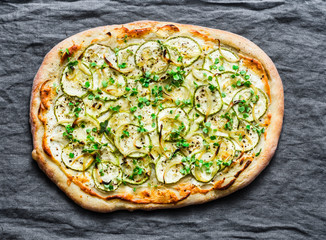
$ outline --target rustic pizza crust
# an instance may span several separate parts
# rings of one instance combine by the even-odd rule
[[[276,149],[282,126],[284,107],[284,99],[282,82],[275,66],[270,58],[257,45],[243,37],[235,34],[219,30],[196,26],[166,22],[144,21],[140,21],[121,25],[104,26],[92,29],[79,33],[66,39],[54,47],[46,56],[34,80],[30,106],[30,120],[33,138],[34,149],[31,156],[36,160],[39,166],[53,182],[73,200],[83,208],[99,212],[109,212],[124,209],[132,211],[138,209],[149,210],[167,208],[177,208],[189,205],[204,203],[230,194],[246,186],[254,180],[263,169],[267,166],[273,155]],[[44,126],[40,118],[42,118],[40,113],[42,108],[47,108],[47,99],[52,92],[44,90],[40,93],[43,84],[52,79],[57,77],[63,68],[61,65],[61,58],[58,53],[60,49],[68,48],[72,51],[78,53],[80,46],[86,46],[92,43],[93,39],[100,39],[115,34],[123,36],[127,34],[132,37],[144,38],[153,33],[153,29],[158,29],[160,26],[160,33],[168,35],[178,29],[189,32],[194,36],[207,40],[218,39],[224,44],[233,47],[245,56],[254,58],[260,62],[268,76],[269,80],[271,103],[268,110],[271,112],[270,123],[265,134],[266,135],[262,152],[236,179],[234,183],[228,188],[224,190],[214,190],[207,193],[197,193],[189,195],[183,200],[173,203],[164,203],[160,204],[156,203],[135,203],[119,199],[115,199],[105,200],[91,195],[83,190],[76,184],[70,181],[66,175],[52,159],[46,154],[43,141],[44,130]]]

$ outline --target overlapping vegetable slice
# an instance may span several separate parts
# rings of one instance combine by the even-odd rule
[[[138,67],[144,72],[148,72],[152,74],[158,74],[162,73],[166,71],[169,65],[169,64],[165,57],[166,53],[163,48],[161,43],[157,41],[148,41],[139,46],[139,47],[136,52],[135,57],[135,62]]]
[[[103,161],[99,163],[96,163],[92,174],[95,184],[95,186],[99,189],[103,191],[113,191],[117,189],[121,183],[122,181],[122,172],[121,168],[108,161]]]

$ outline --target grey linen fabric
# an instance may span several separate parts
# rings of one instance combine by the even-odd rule
[[[128,1],[0,1],[0,137],[0,239],[203,239],[326,239],[326,145],[325,128],[326,117],[325,40],[326,6],[325,1],[305,1],[257,0],[253,1],[175,0],[162,1]],[[31,158],[32,144],[29,122],[29,104],[33,79],[45,55],[55,44],[71,35],[96,26],[124,23],[144,19],[170,21],[192,24],[227,30],[241,35],[255,42],[274,60],[283,81],[285,94],[285,113],[283,130],[277,151],[270,164],[251,185],[225,198],[201,205],[187,207],[175,210],[163,210],[148,212],[140,211],[132,212],[122,211],[106,214],[95,213],[82,209],[74,203],[50,181]]]

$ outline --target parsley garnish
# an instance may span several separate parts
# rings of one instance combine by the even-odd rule
[[[89,88],[90,86],[90,85],[89,81],[86,81],[84,86],[86,87],[84,88]]]
[[[136,111],[137,110],[137,106],[134,106],[130,108],[130,112],[132,113]]]
[[[106,127],[108,126],[108,120],[104,120],[106,121],[100,123],[100,128],[99,133],[107,133],[105,134],[109,135],[111,131],[111,128]]]
[[[121,137],[121,139],[125,137],[129,137],[130,134],[129,133],[127,130],[123,130]]]
[[[119,111],[121,107],[120,105],[116,105],[115,107],[111,106],[110,107],[111,110],[115,112],[119,112]]]
[[[90,65],[90,67],[96,67],[97,65],[97,63],[95,62],[91,62]]]
[[[69,61],[68,63],[68,67],[69,71],[73,71],[72,70],[75,68],[73,67],[78,65],[78,61],[76,60],[74,61]]]
[[[259,152],[258,151],[255,155],[256,157],[260,155],[262,149],[260,149]]]
[[[121,63],[123,64],[118,64],[118,67],[121,69],[123,69],[127,67],[127,64],[125,63]]]
[[[106,80],[102,81],[102,85],[105,89],[108,85],[108,81],[104,81]]]
[[[171,81],[171,84],[177,87],[180,87],[182,84],[184,80],[184,77],[185,71],[183,70],[179,67],[178,68],[177,66],[176,71],[174,71],[172,70],[167,72],[170,77]]]

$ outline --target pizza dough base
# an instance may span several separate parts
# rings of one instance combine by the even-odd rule
[[[30,108],[30,120],[33,138],[34,149],[31,156],[36,160],[39,166],[53,182],[73,200],[83,208],[99,212],[109,212],[124,209],[131,211],[139,209],[148,210],[170,208],[177,208],[189,205],[204,203],[230,194],[246,186],[254,180],[263,169],[267,166],[273,155],[276,149],[282,126],[284,107],[284,99],[282,82],[275,66],[270,58],[257,45],[245,38],[235,34],[219,30],[191,25],[180,24],[168,22],[144,21],[140,21],[126,24],[106,26],[91,29],[77,34],[64,40],[54,47],[46,56],[34,80]],[[267,136],[264,143],[264,146],[260,154],[236,180],[232,186],[225,190],[219,190],[211,191],[206,194],[192,194],[187,198],[176,203],[162,204],[140,204],[118,199],[104,200],[88,194],[80,189],[80,187],[74,183],[69,182],[68,178],[43,150],[42,142],[44,131],[43,123],[38,119],[38,113],[41,102],[40,92],[40,88],[44,82],[48,80],[53,74],[57,74],[60,64],[59,50],[68,48],[75,44],[79,45],[82,44],[89,45],[93,39],[104,36],[109,32],[114,32],[116,28],[141,29],[136,36],[141,37],[142,32],[147,33],[157,26],[164,26],[171,25],[177,26],[181,31],[191,31],[204,39],[207,37],[212,38],[218,38],[222,43],[235,48],[243,55],[257,59],[263,66],[269,78],[271,102],[269,110],[272,115],[270,124],[266,132]]]

